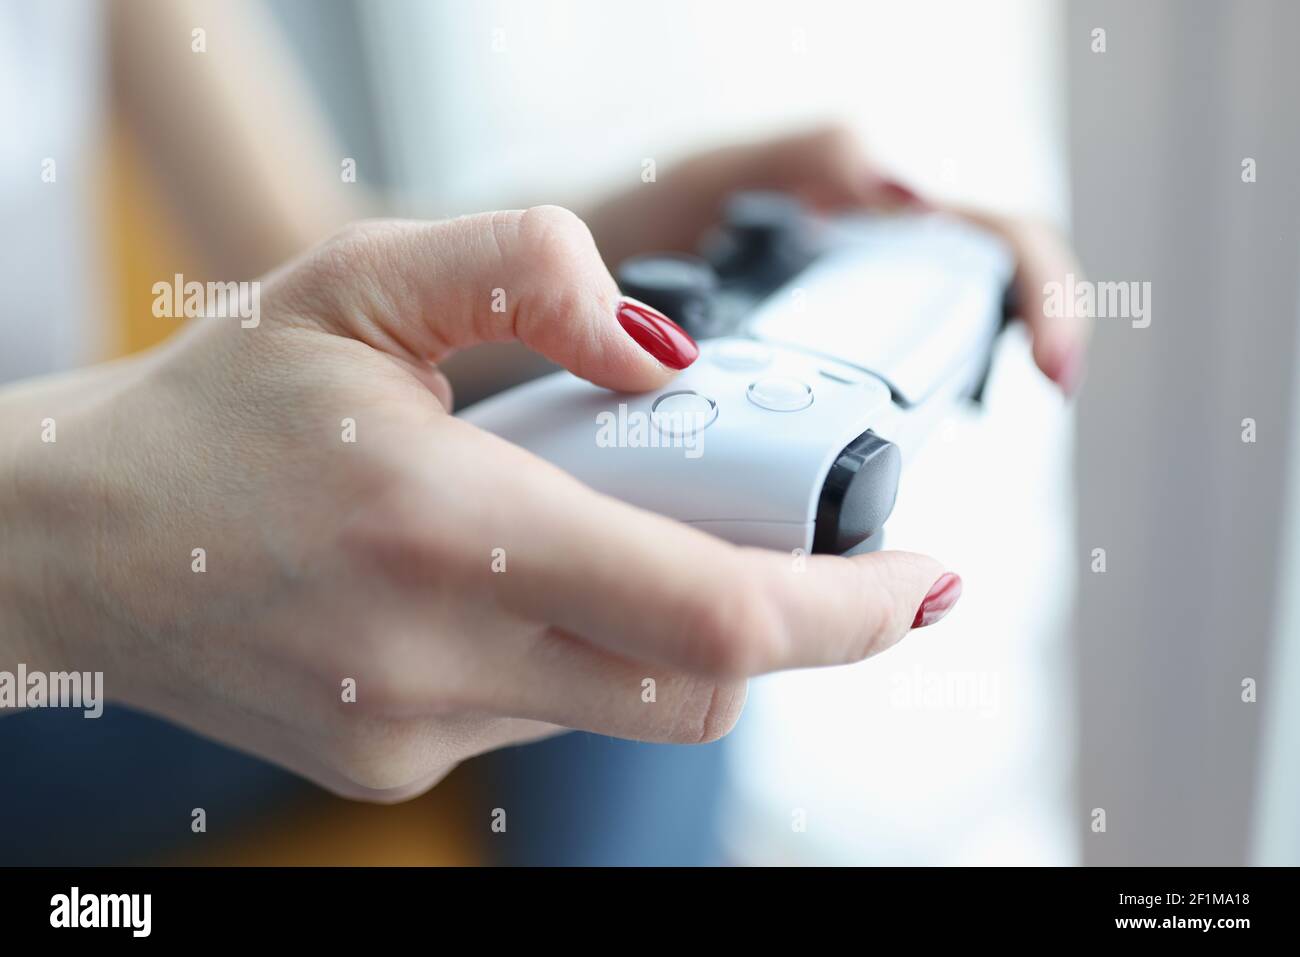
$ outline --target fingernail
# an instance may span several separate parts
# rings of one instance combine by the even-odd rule
[[[934,584],[921,603],[918,609],[912,625],[913,629],[928,626],[942,619],[956,603],[962,592],[962,582],[959,576],[954,573],[945,573]]]
[[[623,329],[648,353],[665,366],[675,370],[682,370],[692,364],[699,356],[699,347],[689,334],[665,315],[641,302],[631,298],[624,298],[619,301],[616,316]]]
[[[911,205],[929,207],[928,203],[908,187],[893,179],[887,179],[881,182],[880,188],[889,201],[903,205]]]

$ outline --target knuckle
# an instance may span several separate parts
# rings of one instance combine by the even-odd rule
[[[387,791],[407,787],[426,778],[438,765],[438,757],[430,752],[424,737],[402,722],[363,718],[358,715],[334,739],[328,760],[333,769],[353,786],[369,791]]]
[[[361,722],[423,720],[458,717],[481,707],[478,692],[462,686],[458,677],[461,672],[454,654],[443,653],[427,634],[403,633],[400,629],[362,626],[342,650],[320,652],[321,661],[312,669],[336,697],[343,678],[350,693],[339,707],[344,718],[355,717]]]
[[[574,246],[584,246],[591,242],[592,236],[590,230],[580,216],[565,207],[554,205],[541,205],[524,210],[520,217],[519,225],[523,239],[545,245]]]
[[[808,139],[818,149],[837,154],[847,153],[856,151],[858,141],[855,133],[844,123],[836,121],[824,124],[816,128],[809,134]]]
[[[392,252],[404,227],[397,221],[363,220],[347,224],[315,247],[289,275],[288,286],[302,305],[340,321],[350,335],[358,334],[357,324],[363,317],[367,326],[373,325],[386,308],[391,308],[401,289],[392,271]]]
[[[699,664],[707,673],[725,676],[749,676],[771,668],[780,657],[779,650],[784,640],[781,625],[763,589],[745,578],[731,583],[720,591],[695,600],[685,613],[686,629]]]
[[[560,206],[538,206],[526,210],[519,216],[518,229],[523,255],[548,277],[559,277],[561,281],[576,274],[585,274],[588,259],[595,254],[595,247],[591,232],[584,221],[572,211]]]
[[[393,586],[427,587],[430,569],[440,569],[443,574],[456,567],[461,545],[445,511],[438,507],[444,504],[438,489],[404,480],[399,468],[390,468],[384,463],[374,463],[374,474],[368,483],[357,480],[368,492],[364,503],[339,526],[333,544],[339,553],[356,566],[359,572],[369,578],[377,574]]]
[[[321,782],[326,789],[343,799],[381,805],[393,805],[414,799],[425,793],[455,768],[453,763],[419,780],[397,788],[374,789],[348,781],[339,782],[329,781]]]
[[[367,508],[365,513],[354,517],[339,534],[338,544],[341,554],[350,558],[367,571],[377,572],[392,583],[397,583],[437,561],[441,556],[436,536],[421,534],[422,525],[407,518],[408,524],[402,525],[401,509],[395,505],[377,503]]]
[[[353,656],[353,667],[357,688],[355,707],[360,714],[376,719],[392,718],[420,710],[427,692],[412,671],[399,664],[386,646],[386,636],[378,638],[372,636],[357,643]]]
[[[476,217],[467,217],[447,223],[445,228],[452,231],[459,230],[466,236],[470,236],[475,229],[482,228],[482,224],[486,222],[486,233],[494,246],[499,260],[503,262],[510,258],[509,254],[517,245],[522,231],[521,222],[528,211],[512,210],[499,210]]]
[[[395,224],[378,220],[357,220],[344,225],[319,246],[315,262],[318,266],[337,272],[356,269],[358,261],[364,263],[374,256],[386,236],[391,235],[395,228]]]
[[[330,690],[344,687],[348,693],[342,700],[340,714],[346,718],[356,716],[366,721],[389,719],[413,711],[412,705],[420,699],[413,676],[397,665],[391,652],[389,636],[377,627],[361,625],[353,631],[346,642],[340,641],[318,651],[313,669]]]
[[[908,610],[904,603],[895,597],[906,592],[906,582],[904,576],[894,571],[883,571],[879,568],[868,569],[869,580],[859,593],[865,596],[880,596],[875,600],[867,599],[860,618],[861,626],[857,655],[859,660],[883,651],[901,639],[910,628],[915,609]]]
[[[517,242],[514,248],[512,274],[525,277],[514,321],[514,335],[536,347],[551,343],[555,337],[568,336],[581,327],[580,317],[587,313],[592,303],[610,295],[614,289],[597,251],[593,237],[585,222],[570,210],[557,206],[539,206],[522,211],[517,221]]]
[[[372,241],[377,225],[373,220],[355,220],[347,223],[338,229],[326,242],[326,246],[342,246],[347,247],[367,244]]]
[[[696,711],[695,719],[690,722],[682,739],[684,743],[708,743],[719,740],[733,730],[741,715],[747,694],[747,681],[741,680],[710,683],[699,697],[704,705]]]
[[[910,622],[904,623],[901,612],[897,608],[891,606],[870,608],[864,617],[864,624],[854,657],[855,660],[862,660],[884,651],[903,637],[908,629]]]

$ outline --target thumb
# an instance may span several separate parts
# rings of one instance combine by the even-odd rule
[[[484,213],[441,222],[383,221],[356,223],[318,249],[295,277],[311,286],[308,297],[315,319],[334,332],[356,338],[405,359],[437,363],[457,351],[479,343],[518,340],[531,349],[595,384],[622,391],[654,390],[698,357],[698,346],[674,321],[642,303],[623,297],[601,259],[587,226],[574,214],[560,207],[542,206],[529,209]]]

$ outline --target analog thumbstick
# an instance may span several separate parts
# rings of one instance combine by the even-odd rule
[[[724,228],[709,253],[719,273],[727,279],[742,279],[764,289],[775,288],[807,266],[812,256],[808,217],[802,202],[785,193],[761,191],[743,191],[732,195],[727,201],[723,213]]]

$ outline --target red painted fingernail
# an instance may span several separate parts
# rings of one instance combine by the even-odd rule
[[[699,357],[699,347],[689,334],[665,315],[635,299],[625,298],[618,303],[617,317],[621,326],[642,348],[662,364],[676,370],[685,369]]]
[[[912,625],[913,629],[928,626],[942,619],[956,603],[962,592],[962,582],[959,576],[954,573],[945,573],[934,584],[921,603],[918,609]]]

